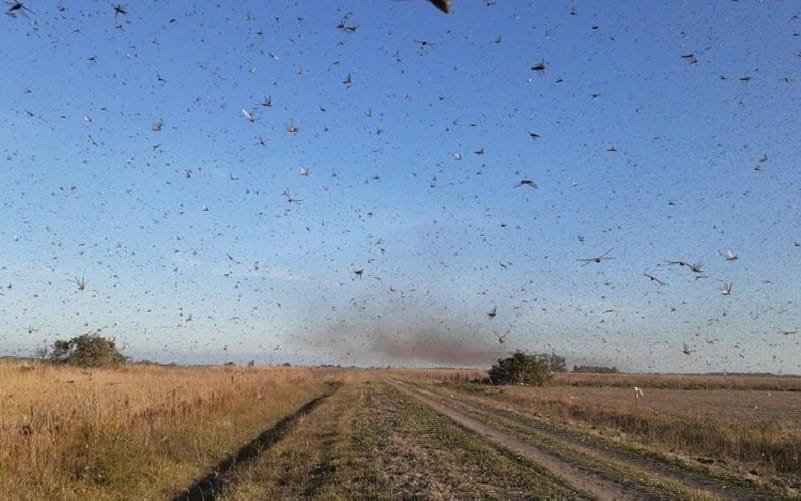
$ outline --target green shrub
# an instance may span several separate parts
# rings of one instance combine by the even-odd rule
[[[541,355],[537,354],[528,354],[519,350],[511,356],[505,359],[498,359],[498,363],[491,368],[489,372],[489,378],[491,383],[497,385],[520,384],[541,386],[552,377],[549,361]]]
[[[75,365],[85,367],[115,367],[126,363],[126,357],[117,350],[114,340],[95,334],[84,334],[68,340],[57,340],[53,343],[52,350],[48,358],[51,363]]]

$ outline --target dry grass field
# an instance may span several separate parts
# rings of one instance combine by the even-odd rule
[[[795,376],[753,375],[724,375],[720,374],[710,375],[650,374],[598,374],[576,373],[556,373],[554,379],[554,384],[572,386],[613,387],[625,387],[630,388],[635,385],[643,387],[675,389],[694,389],[703,390],[718,389],[741,390],[796,391],[801,391],[801,377]]]
[[[284,368],[269,369],[132,367],[116,370],[84,370],[75,368],[5,364],[0,367],[0,493],[14,493],[19,498],[42,499],[165,498],[187,486],[225,455],[310,399],[325,392],[334,376],[323,370]]]
[[[316,498],[530,499],[534,498],[707,499],[797,498],[801,493],[801,401],[800,378],[561,374],[545,387],[494,387],[473,383],[485,373],[472,370],[370,370],[212,367],[182,368],[131,366],[116,370],[89,370],[16,363],[0,364],[0,491],[5,499],[283,499]],[[644,387],[645,396],[634,402],[632,385]]]

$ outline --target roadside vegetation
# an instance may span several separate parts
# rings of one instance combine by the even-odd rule
[[[172,368],[129,366],[119,369],[87,369],[68,366],[4,364],[0,366],[0,492],[18,494],[21,499],[49,499],[165,498],[177,493],[205,474],[208,468],[311,399],[326,391],[326,382],[337,378],[332,371],[309,369]]]

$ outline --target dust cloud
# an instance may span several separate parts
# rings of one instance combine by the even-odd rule
[[[489,333],[486,338],[474,330],[468,328],[444,329],[440,326],[407,325],[402,327],[394,326],[390,328],[376,324],[367,330],[370,341],[366,347],[368,357],[388,361],[394,364],[407,365],[423,364],[456,367],[489,367],[507,352]]]

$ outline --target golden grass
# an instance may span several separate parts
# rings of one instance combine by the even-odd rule
[[[97,370],[4,363],[0,368],[0,491],[21,499],[60,498],[64,499],[93,498],[108,499],[165,497],[175,494],[205,472],[219,460],[307,401],[325,391],[327,382],[337,377],[334,371],[294,368],[245,369],[239,368],[173,368],[132,366],[116,370]]]
[[[383,375],[387,375],[408,381],[419,382],[449,382],[453,383],[477,381],[487,377],[487,370],[464,368],[466,369],[428,368],[396,368],[394,369],[378,370],[377,372]]]

